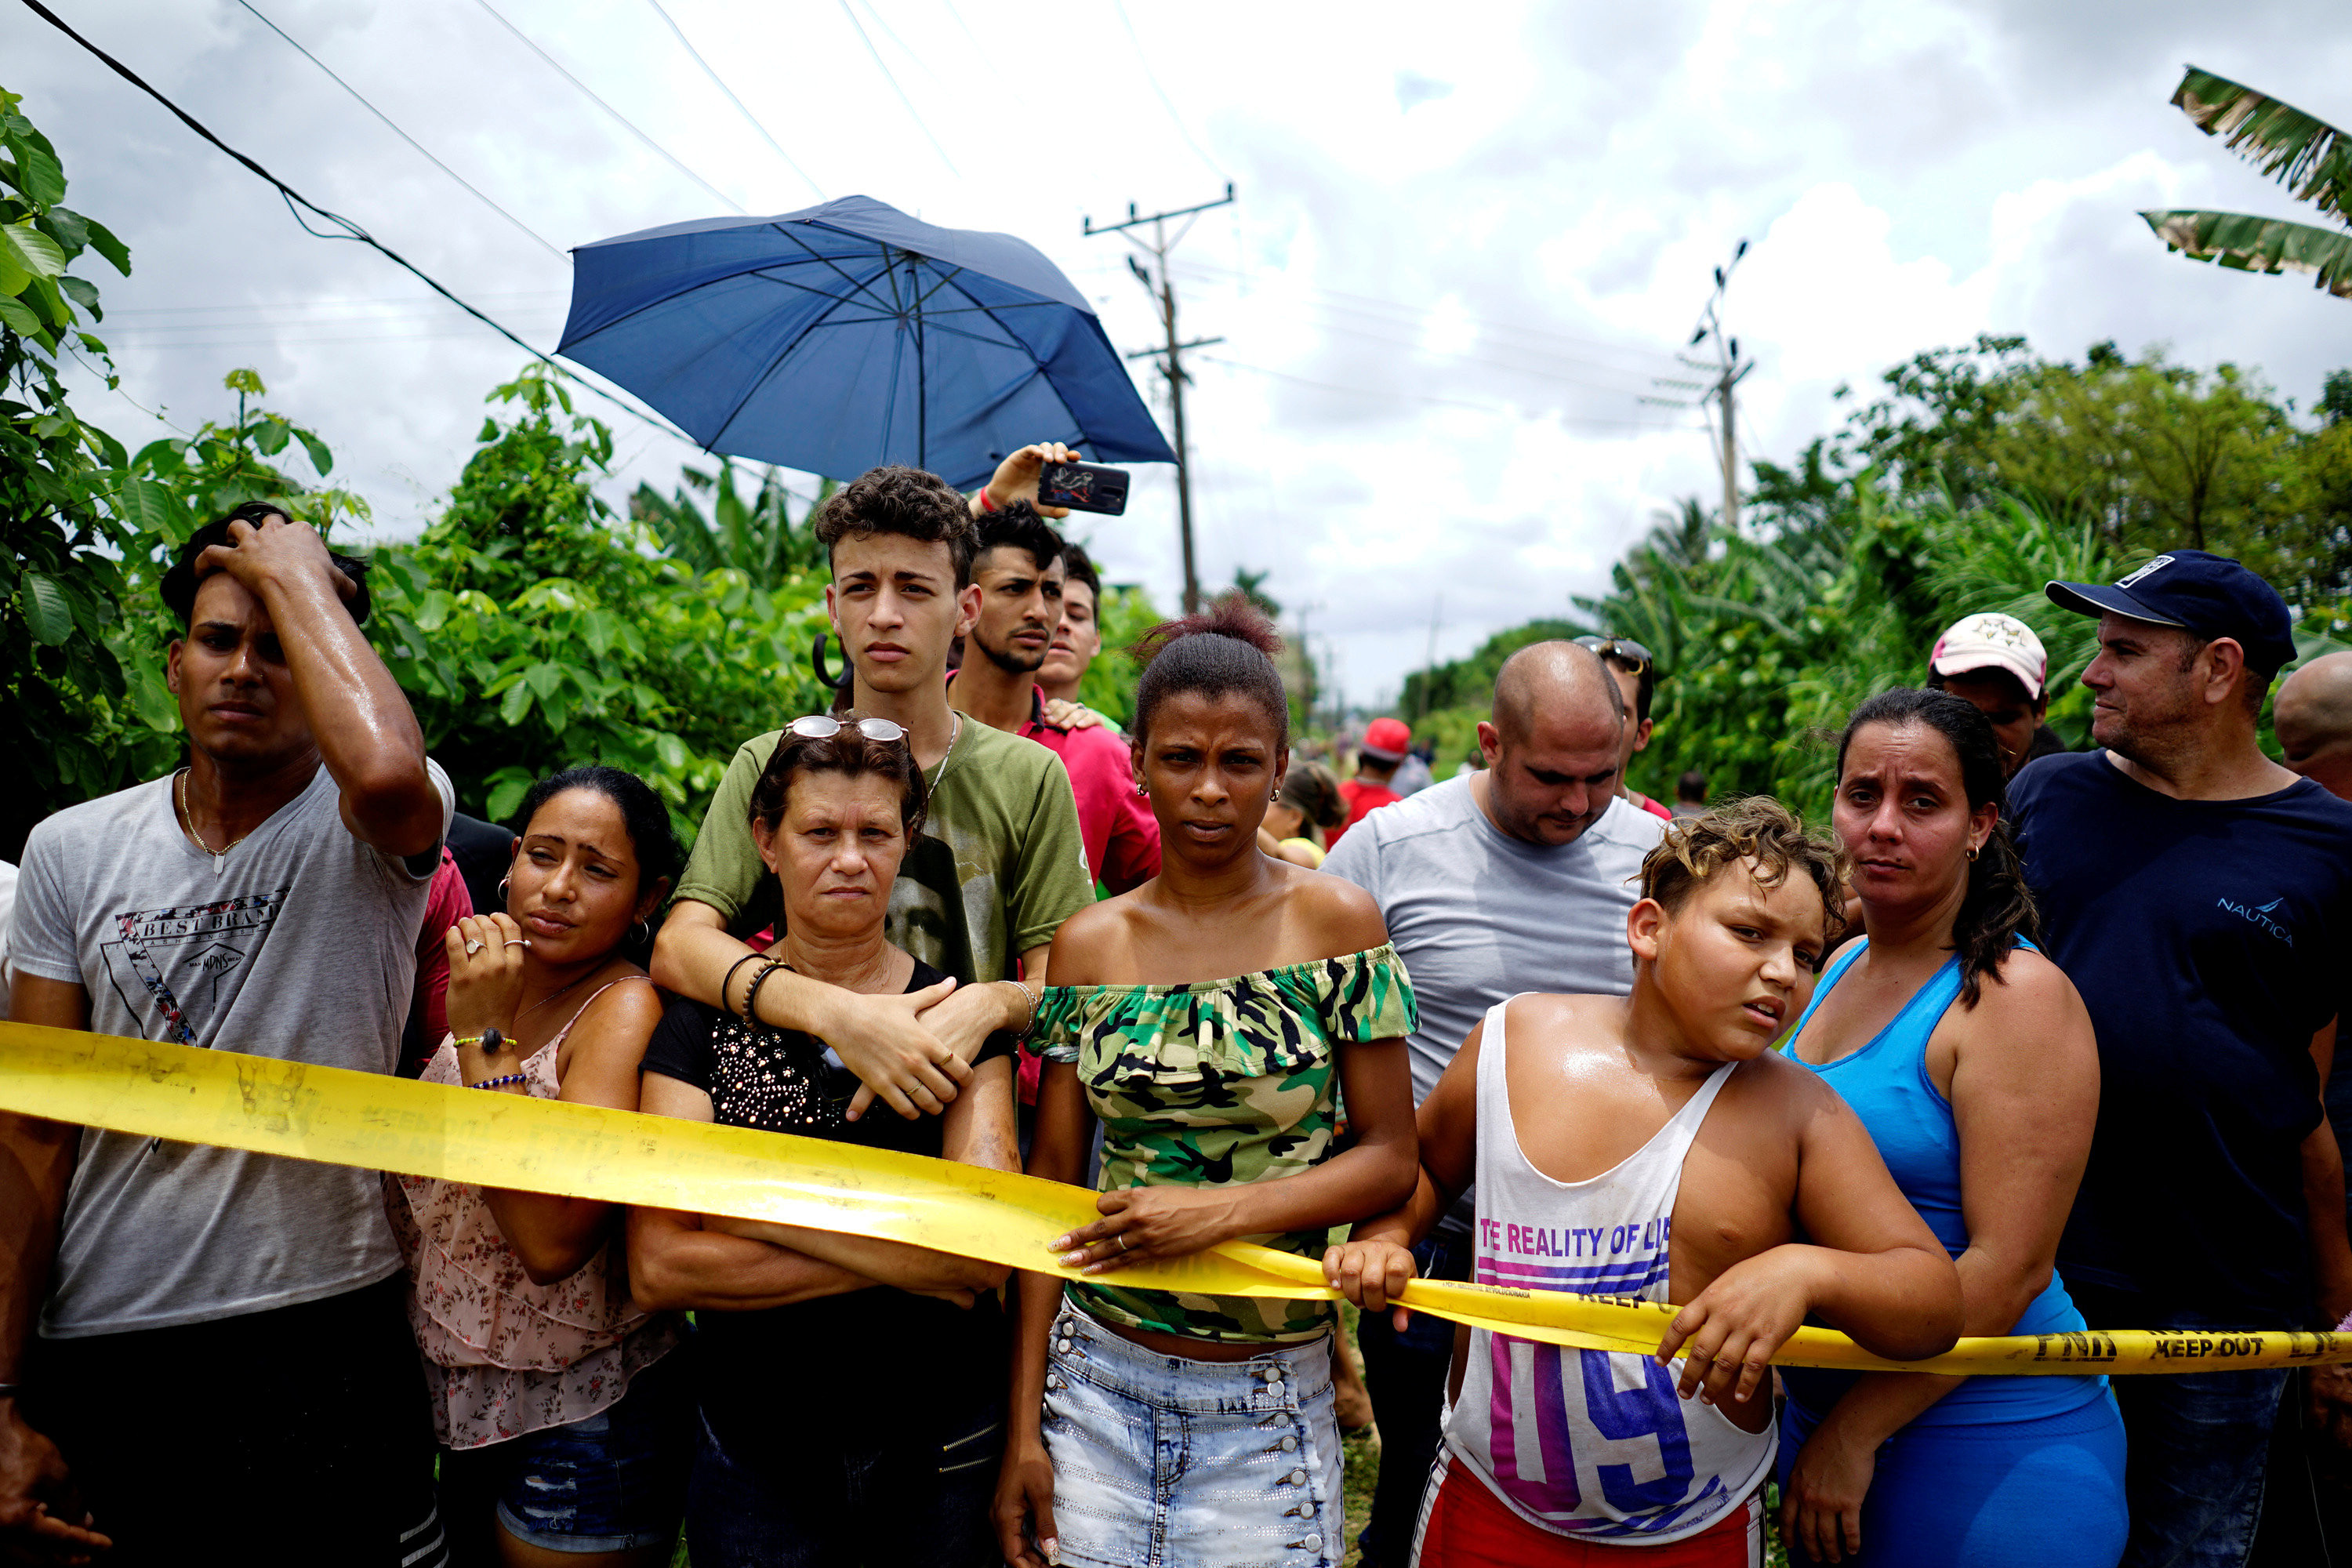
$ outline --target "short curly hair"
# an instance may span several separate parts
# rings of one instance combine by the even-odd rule
[[[1771,796],[1755,795],[1729,801],[1700,815],[1669,822],[1659,843],[1644,857],[1640,874],[1641,895],[1675,914],[1696,892],[1734,865],[1751,865],[1758,883],[1774,889],[1796,873],[1811,878],[1824,904],[1824,948],[1843,932],[1843,894],[1851,866],[1844,849],[1833,840],[1809,833],[1797,815]]]
[[[814,522],[814,536],[831,553],[844,538],[866,538],[879,534],[897,534],[922,542],[946,542],[953,563],[958,589],[970,585],[978,534],[966,499],[938,475],[902,465],[886,465],[873,468],[831,495],[817,510]]]
[[[1026,500],[1016,500],[976,521],[976,557],[999,548],[1015,549],[1029,554],[1041,574],[1066,556],[1065,541]]]

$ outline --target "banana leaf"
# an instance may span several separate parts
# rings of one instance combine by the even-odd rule
[[[2266,273],[2291,271],[2314,274],[2315,285],[2338,297],[2352,297],[2352,234],[2252,215],[2187,210],[2152,210],[2140,215],[2168,247],[2194,259],[2238,269]]]
[[[2230,149],[2338,222],[2352,223],[2352,151],[2342,132],[2315,117],[2242,85],[2190,66],[2172,100],[2206,134],[2221,136]]]

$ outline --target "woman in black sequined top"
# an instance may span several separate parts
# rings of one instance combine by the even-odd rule
[[[640,1302],[698,1310],[700,1426],[686,1528],[698,1565],[768,1562],[987,1564],[996,1560],[987,1510],[1002,1443],[1002,1404],[1007,1372],[1001,1267],[895,1243],[769,1224],[639,1208],[629,1223],[631,1279]],[[885,939],[884,921],[897,868],[922,816],[922,783],[903,739],[881,739],[846,718],[836,734],[808,720],[786,731],[752,795],[751,828],[783,895],[781,940],[730,979],[727,1013],[683,999],[671,1003],[646,1051],[642,1107],[650,1113],[805,1135],[1017,1171],[1011,1036],[991,1036],[961,1092],[940,1115],[905,1120],[882,1110],[848,1120],[858,1082],[818,1037],[754,1021],[749,994],[771,962],[854,993],[904,996],[911,1012],[947,994],[946,979]]]

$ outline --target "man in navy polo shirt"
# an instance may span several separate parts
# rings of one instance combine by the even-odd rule
[[[2278,1330],[2333,1321],[2352,1308],[2352,1245],[2347,1245],[2341,1157],[2322,1117],[2315,1037],[2330,1036],[2352,956],[2352,806],[2268,760],[2256,742],[2263,695],[2294,652],[2289,610],[2271,586],[2232,560],[2179,549],[2109,585],[2051,583],[2046,592],[2062,607],[2099,617],[2100,652],[2082,678],[2096,695],[2092,737],[2104,751],[2044,757],[2029,764],[2009,786],[2017,837],[2048,933],[2044,945],[2078,987],[2097,1028],[2103,1095],[2090,1161],[2058,1258],[2068,1289],[2094,1326]],[[2116,1379],[2130,1443],[2126,1485],[2133,1521],[2126,1564],[2242,1564],[2261,1519],[2270,1436],[2287,1379],[2284,1372],[2218,1372]]]

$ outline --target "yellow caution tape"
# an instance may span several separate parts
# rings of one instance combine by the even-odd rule
[[[172,1044],[0,1022],[0,1110],[140,1135],[479,1184],[745,1218],[876,1237],[1071,1278],[1046,1243],[1099,1216],[1088,1191],[1033,1177],[825,1141],[425,1083],[343,1069]],[[1963,1340],[1948,1354],[1918,1363],[1882,1360],[1834,1331],[1801,1328],[1774,1359],[1782,1365],[1952,1373],[2140,1373],[2352,1363],[2352,1333],[2123,1331]],[[1675,1309],[1660,1303],[1451,1282],[1413,1281],[1402,1304],[1477,1328],[1580,1348],[1651,1354]],[[1317,1262],[1250,1244],[1230,1243],[1185,1259],[1136,1264],[1118,1272],[1121,1284],[1205,1294],[1334,1300]]]

